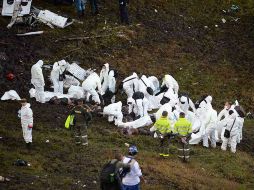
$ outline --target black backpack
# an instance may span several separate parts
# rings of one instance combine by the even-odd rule
[[[112,70],[114,73],[114,77],[117,78],[118,76],[118,71],[115,69],[110,69],[108,73],[109,74]]]
[[[113,162],[115,163],[110,163],[113,161],[110,161],[104,165],[100,174],[100,179],[101,183],[109,183],[111,184],[116,183],[118,182],[117,177],[116,170],[116,166],[118,162],[118,161]]]
[[[135,91],[132,97],[134,100],[140,99],[144,99],[144,93],[139,91],[136,92]]]

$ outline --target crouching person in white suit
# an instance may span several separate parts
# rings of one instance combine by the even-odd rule
[[[232,110],[230,110],[229,113],[229,115],[226,120],[226,128],[224,134],[224,136],[222,138],[223,142],[221,148],[222,150],[226,151],[228,143],[230,142],[230,144],[231,152],[234,153],[236,152],[237,140],[239,132],[240,126],[241,126],[241,122],[237,116],[237,114]]]
[[[115,124],[116,125],[117,125],[121,123],[123,118],[122,109],[122,103],[120,100],[119,102],[111,104],[105,107],[104,107],[103,111],[103,115],[108,115],[108,120],[109,122],[113,122],[114,120]]]
[[[34,86],[36,91],[35,94],[36,101],[43,103],[45,103],[45,99],[44,88],[45,85],[44,78],[42,71],[43,61],[41,60],[40,59],[37,63],[32,66],[31,71],[31,82]]]
[[[28,104],[26,99],[23,99],[20,101],[22,106],[20,111],[21,121],[22,129],[23,133],[23,137],[25,141],[27,149],[30,150],[32,141],[32,136],[33,118],[33,113],[29,103]]]
[[[82,84],[82,87],[86,95],[88,93],[92,95],[92,99],[95,103],[100,104],[101,102],[99,96],[99,95],[96,90],[97,87],[99,93],[102,94],[101,83],[101,82],[100,78],[97,73],[93,72],[95,73],[90,74],[87,78]]]

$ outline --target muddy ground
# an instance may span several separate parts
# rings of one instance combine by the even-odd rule
[[[89,12],[89,5],[84,19],[80,19],[84,24],[76,23],[65,29],[51,29],[43,25],[32,28],[28,26],[18,25],[9,30],[5,28],[10,19],[0,17],[0,45],[1,81],[0,96],[6,91],[12,89],[16,90],[21,96],[29,99],[28,92],[30,88],[30,67],[41,58],[47,65],[64,58],[68,61],[79,61],[84,68],[95,68],[99,70],[102,65],[107,62],[119,71],[119,81],[132,72],[137,72],[160,77],[166,73],[172,74],[178,81],[182,92],[188,92],[195,102],[201,95],[209,93],[214,97],[214,107],[219,111],[223,106],[223,102],[238,99],[247,111],[254,112],[254,84],[253,80],[254,42],[253,32],[254,26],[253,5],[252,1],[236,1],[240,8],[238,12],[223,13],[222,9],[227,11],[233,3],[229,1],[223,1],[219,4],[215,1],[204,2],[174,1],[141,1],[131,2],[129,7],[131,22],[130,26],[120,26],[117,16],[118,10],[117,3],[100,1],[100,15],[92,16]],[[149,185],[144,185],[143,189],[208,189],[212,185],[220,190],[219,184],[223,184],[225,189],[253,187],[253,121],[247,121],[244,131],[244,138],[239,147],[239,151],[235,156],[228,153],[223,153],[218,149],[212,151],[203,149],[198,146],[193,147],[193,158],[191,164],[187,165],[183,164],[176,158],[174,146],[172,148],[172,156],[167,160],[160,160],[156,153],[158,143],[151,138],[145,136],[128,138],[124,137],[112,126],[106,123],[105,118],[96,118],[91,126],[89,140],[91,144],[86,148],[73,146],[73,141],[69,131],[63,129],[63,124],[69,109],[63,106],[41,105],[30,99],[35,116],[34,140],[34,149],[31,155],[26,153],[21,135],[20,122],[17,117],[18,103],[4,102],[0,103],[1,135],[0,174],[12,178],[10,183],[0,183],[0,187],[4,189],[98,189],[98,174],[103,163],[112,156],[112,149],[119,148],[124,151],[123,142],[135,142],[140,148],[140,162],[149,181]],[[60,14],[76,18],[74,7],[64,5],[58,7],[44,1],[35,1],[37,7],[46,8]],[[32,163],[32,167],[19,168],[11,165],[18,158],[25,159]],[[40,36],[24,37],[16,37],[15,34],[24,32],[44,30],[44,34]],[[55,41],[62,38],[89,36],[89,40]],[[16,75],[14,81],[8,81],[4,76],[11,71]],[[46,81],[47,90],[50,90],[50,81]],[[224,25],[221,21],[222,17],[228,20]],[[44,70],[45,77],[49,74],[49,70]],[[48,138],[50,143],[44,143]]]

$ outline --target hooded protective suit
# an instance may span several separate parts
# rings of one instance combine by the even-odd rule
[[[109,64],[107,63],[105,64],[104,64],[100,73],[100,77],[102,88],[102,95],[105,93],[108,87],[108,84],[109,80],[108,82],[109,68]]]
[[[225,126],[227,122],[227,119],[229,115],[229,111],[230,109],[226,107],[218,114],[218,119],[217,124],[216,131],[218,135],[217,139],[218,138],[217,142],[218,141],[222,141],[222,135],[224,134]]]
[[[51,72],[51,79],[53,83],[54,87],[54,93],[58,93],[63,94],[63,81],[65,76],[64,75],[65,69],[66,71],[69,67],[69,64],[65,62],[67,61],[63,60],[60,60],[62,61],[56,62],[54,63],[53,68]]]
[[[157,107],[155,103],[155,99],[154,94],[149,94],[147,90],[147,88],[151,88],[153,92],[155,88],[152,82],[144,75],[142,75],[142,76],[139,80],[139,85],[138,83],[139,89],[139,91],[144,93],[144,96],[148,99],[149,103],[148,106],[148,110],[151,111],[151,110],[156,108]]]
[[[171,107],[173,107],[178,104],[178,95],[174,93],[173,89],[171,88],[170,87],[167,91],[160,94],[156,96],[155,95],[155,99],[157,103],[158,107],[159,107],[166,103],[170,103]]]
[[[134,113],[136,117],[142,117],[146,115],[148,115],[148,109],[149,101],[144,97],[143,99],[139,99],[135,100],[132,98],[128,98],[127,102],[129,107],[129,114],[133,112]]]
[[[104,115],[108,115],[108,121],[110,122],[115,121],[115,125],[117,125],[122,122],[123,117],[122,110],[122,102],[120,101],[116,103],[113,103],[105,107],[104,106],[103,113]]]
[[[196,109],[194,104],[190,98],[186,96],[182,96],[179,98],[180,106],[181,110],[186,114],[188,114],[189,107],[190,108],[191,108],[195,114]]]
[[[100,78],[97,73],[93,72],[95,73],[90,74],[87,78],[82,84],[82,87],[85,93],[85,94],[90,93],[92,96],[92,98],[95,102],[100,104],[101,103],[98,93],[96,92],[96,88],[97,88],[99,93],[101,94],[102,93],[101,84]]]
[[[168,88],[172,88],[176,94],[178,94],[179,88],[178,82],[170,75],[165,75],[163,79],[162,85],[161,86],[167,85],[165,86]]]
[[[26,143],[31,143],[32,141],[32,134],[33,118],[33,113],[30,107],[30,105],[28,102],[26,105],[21,107],[21,122],[23,134],[23,137]]]
[[[239,121],[240,126],[239,124],[239,135],[237,140],[237,144],[238,142],[239,144],[242,139],[242,133],[244,121],[244,118],[243,118],[239,116],[237,117]]]
[[[157,94],[160,90],[160,84],[158,78],[154,76],[150,76],[149,78],[148,76],[148,81],[149,79],[152,83],[154,88],[153,91],[154,89],[154,94]]]
[[[204,108],[205,109],[203,109],[206,114],[205,115],[205,119],[203,120],[201,120],[201,125],[203,125],[205,130],[203,136],[203,146],[205,147],[209,147],[208,141],[208,137],[210,137],[211,145],[214,149],[216,146],[216,141],[215,132],[217,124],[217,111],[215,111],[212,107],[211,103],[209,102],[205,103],[205,101],[202,101],[200,106]],[[202,105],[203,104],[205,105]]]
[[[132,75],[126,78],[122,81],[123,85],[123,89],[127,95],[128,98],[132,97],[133,93],[138,91],[139,87],[139,85],[138,87],[139,83],[138,79],[139,81],[137,74],[134,72]]]
[[[225,128],[230,131],[231,130],[229,138],[222,137],[223,142],[221,146],[221,149],[225,151],[229,142],[230,142],[231,152],[234,153],[236,152],[237,139],[239,134],[239,130],[240,128],[241,122],[237,116],[237,114],[238,113],[234,112],[226,118],[226,124]]]
[[[42,103],[46,103],[45,102],[44,88],[45,84],[43,75],[42,70],[43,61],[41,60],[40,59],[37,63],[32,66],[31,71],[31,82],[34,86],[36,91],[35,97],[37,102],[38,101]]]
[[[108,87],[109,91],[110,91],[115,94],[116,92],[116,78],[114,77],[115,73],[114,73],[115,71],[114,70],[110,70],[109,72],[108,79]],[[114,103],[115,101],[115,95],[114,95],[111,100],[111,103]]]

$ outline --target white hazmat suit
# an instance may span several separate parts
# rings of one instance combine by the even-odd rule
[[[107,62],[102,68],[101,72],[100,73],[100,77],[102,88],[102,95],[105,93],[108,87],[108,81],[109,69],[109,65]]]
[[[58,93],[63,94],[63,85],[64,75],[64,71],[68,69],[69,68],[69,64],[65,62],[67,61],[64,60],[60,60],[62,61],[56,62],[54,63],[53,68],[51,72],[51,79],[53,83],[54,87],[54,93]]]
[[[201,121],[201,125],[203,125],[205,130],[203,136],[203,146],[208,148],[209,146],[208,142],[208,138],[210,138],[211,144],[211,145],[214,149],[216,146],[216,140],[215,133],[217,122],[217,111],[213,109],[211,104],[208,102],[209,103],[205,103],[205,101],[204,101],[200,103],[206,104],[205,109],[202,110],[204,110],[206,114],[205,115],[205,119]]]
[[[122,110],[122,102],[120,101],[116,103],[113,103],[105,107],[104,106],[103,113],[104,115],[108,115],[108,121],[110,122],[115,121],[115,125],[117,125],[122,122],[123,117]]]
[[[136,117],[142,117],[146,115],[148,115],[148,109],[149,101],[144,97],[143,99],[139,99],[135,100],[132,98],[128,98],[127,102],[129,107],[129,115],[132,112],[134,112]]]
[[[178,94],[179,88],[178,82],[170,75],[165,75],[163,79],[162,85],[160,86],[164,86],[164,85],[168,88],[172,88],[176,94]]]
[[[31,82],[34,86],[36,91],[35,94],[36,101],[43,103],[45,103],[45,99],[44,88],[45,84],[43,75],[42,70],[43,61],[41,60],[40,59],[37,63],[32,66],[31,71]]]
[[[132,75],[126,78],[122,81],[123,85],[123,89],[127,95],[128,98],[133,97],[131,96],[135,93],[133,92],[137,92],[139,88],[138,84],[139,85],[138,79],[139,81],[137,74],[134,72]]]
[[[237,115],[234,111],[232,114],[227,117],[226,122],[226,126],[225,128],[230,131],[230,137],[228,138],[222,137],[223,142],[221,146],[221,149],[225,151],[227,148],[228,143],[230,142],[230,146],[232,154],[233,153],[237,152],[236,151],[237,140],[241,123],[241,122],[237,116]]]
[[[90,74],[87,78],[82,84],[82,87],[84,91],[87,94],[88,93],[92,95],[92,97],[93,101],[94,101],[99,104],[101,103],[99,96],[96,90],[97,87],[99,93],[102,94],[101,83],[100,78],[97,73],[93,72],[95,73]]]
[[[26,143],[31,143],[32,141],[32,134],[33,118],[33,113],[30,107],[30,104],[29,103],[25,103],[27,104],[21,107],[21,122],[23,134],[23,137]]]

